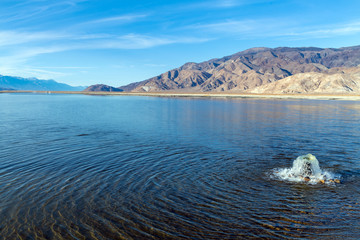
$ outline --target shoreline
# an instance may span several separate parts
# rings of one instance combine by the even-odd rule
[[[303,99],[326,100],[341,100],[360,101],[360,94],[296,94],[266,94],[244,93],[201,93],[191,92],[187,93],[179,92],[119,92],[94,92],[72,91],[18,91],[4,90],[0,92],[1,93],[22,93],[45,94],[71,94],[94,95],[124,96],[139,96],[162,97],[189,97],[212,98],[257,98],[280,99]]]

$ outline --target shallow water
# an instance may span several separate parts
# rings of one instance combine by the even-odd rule
[[[253,238],[288,239],[306,238],[311,239],[357,239],[360,234],[360,146],[360,110],[358,102],[337,101],[241,99],[167,98],[107,96],[10,94],[0,94],[0,239],[249,239]],[[297,157],[309,153],[315,154],[322,170],[341,175],[342,184],[326,185],[290,182],[272,178],[270,172],[276,168],[289,168]]]

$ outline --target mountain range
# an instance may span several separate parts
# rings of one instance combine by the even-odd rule
[[[0,75],[0,90],[18,90],[41,91],[81,91],[85,89],[87,87],[78,86],[80,87],[74,87],[63,83],[59,83],[53,80],[42,80],[35,78],[25,78],[9,76],[4,76]]]
[[[251,93],[346,93],[360,93],[360,46],[337,48],[318,48],[314,47],[294,48],[285,47],[273,48],[252,48],[226,57],[213,59],[199,63],[189,62],[178,68],[173,69],[155,77],[142,81],[119,87],[119,89],[129,92],[161,92],[165,91],[186,92],[228,92]]]
[[[54,91],[84,91],[119,92],[123,91],[130,92],[216,92],[243,93],[285,94],[310,93],[321,93],[340,94],[347,93],[360,94],[360,46],[339,48],[320,48],[312,47],[292,48],[288,47],[270,48],[253,48],[220,58],[213,59],[199,63],[190,62],[149,79],[119,87],[113,87],[102,84],[98,84],[87,87],[75,87],[52,80],[41,80],[34,78],[25,78],[0,75],[0,90],[31,90]]]

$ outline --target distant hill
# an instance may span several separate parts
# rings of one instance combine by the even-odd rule
[[[180,67],[166,72],[160,75],[141,82],[133,83],[119,88],[125,91],[136,92],[151,92],[168,91],[191,92],[218,92],[222,91],[235,92],[250,92],[256,88],[260,91],[267,92],[266,88],[261,90],[260,86],[278,81],[286,78],[290,87],[293,81],[301,81],[300,78],[305,76],[309,79],[312,79],[312,75],[318,77],[331,79],[346,76],[343,74],[337,75],[328,71],[334,68],[341,68],[343,69],[360,66],[360,45],[355,47],[337,48],[317,48],[313,47],[305,48],[290,48],[286,47],[274,48],[253,48],[228,56],[199,63],[187,63]],[[316,89],[320,92],[324,90],[332,92],[337,92],[340,85],[334,84],[329,84],[333,87]],[[294,92],[311,92],[312,87],[305,91],[302,89],[294,90]],[[301,84],[297,87],[305,87],[306,84]]]
[[[117,88],[102,84],[95,84],[97,85],[92,85],[88,87],[84,90],[82,91],[91,92],[121,92],[124,90]]]
[[[63,83],[59,83],[53,80],[40,80],[36,78],[25,78],[8,76],[4,76],[0,75],[0,88],[4,89],[4,90],[8,89],[17,90],[23,90],[46,91],[81,91],[86,87],[74,87]]]

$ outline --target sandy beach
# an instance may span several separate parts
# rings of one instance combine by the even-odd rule
[[[0,93],[23,93],[46,94],[72,94],[95,95],[107,95],[130,96],[139,96],[162,97],[196,97],[203,98],[201,97],[210,98],[260,98],[283,99],[306,99],[329,100],[339,100],[360,101],[360,94],[270,94],[236,93],[205,93],[203,92],[199,93],[159,92],[94,92],[72,91],[0,91]]]

